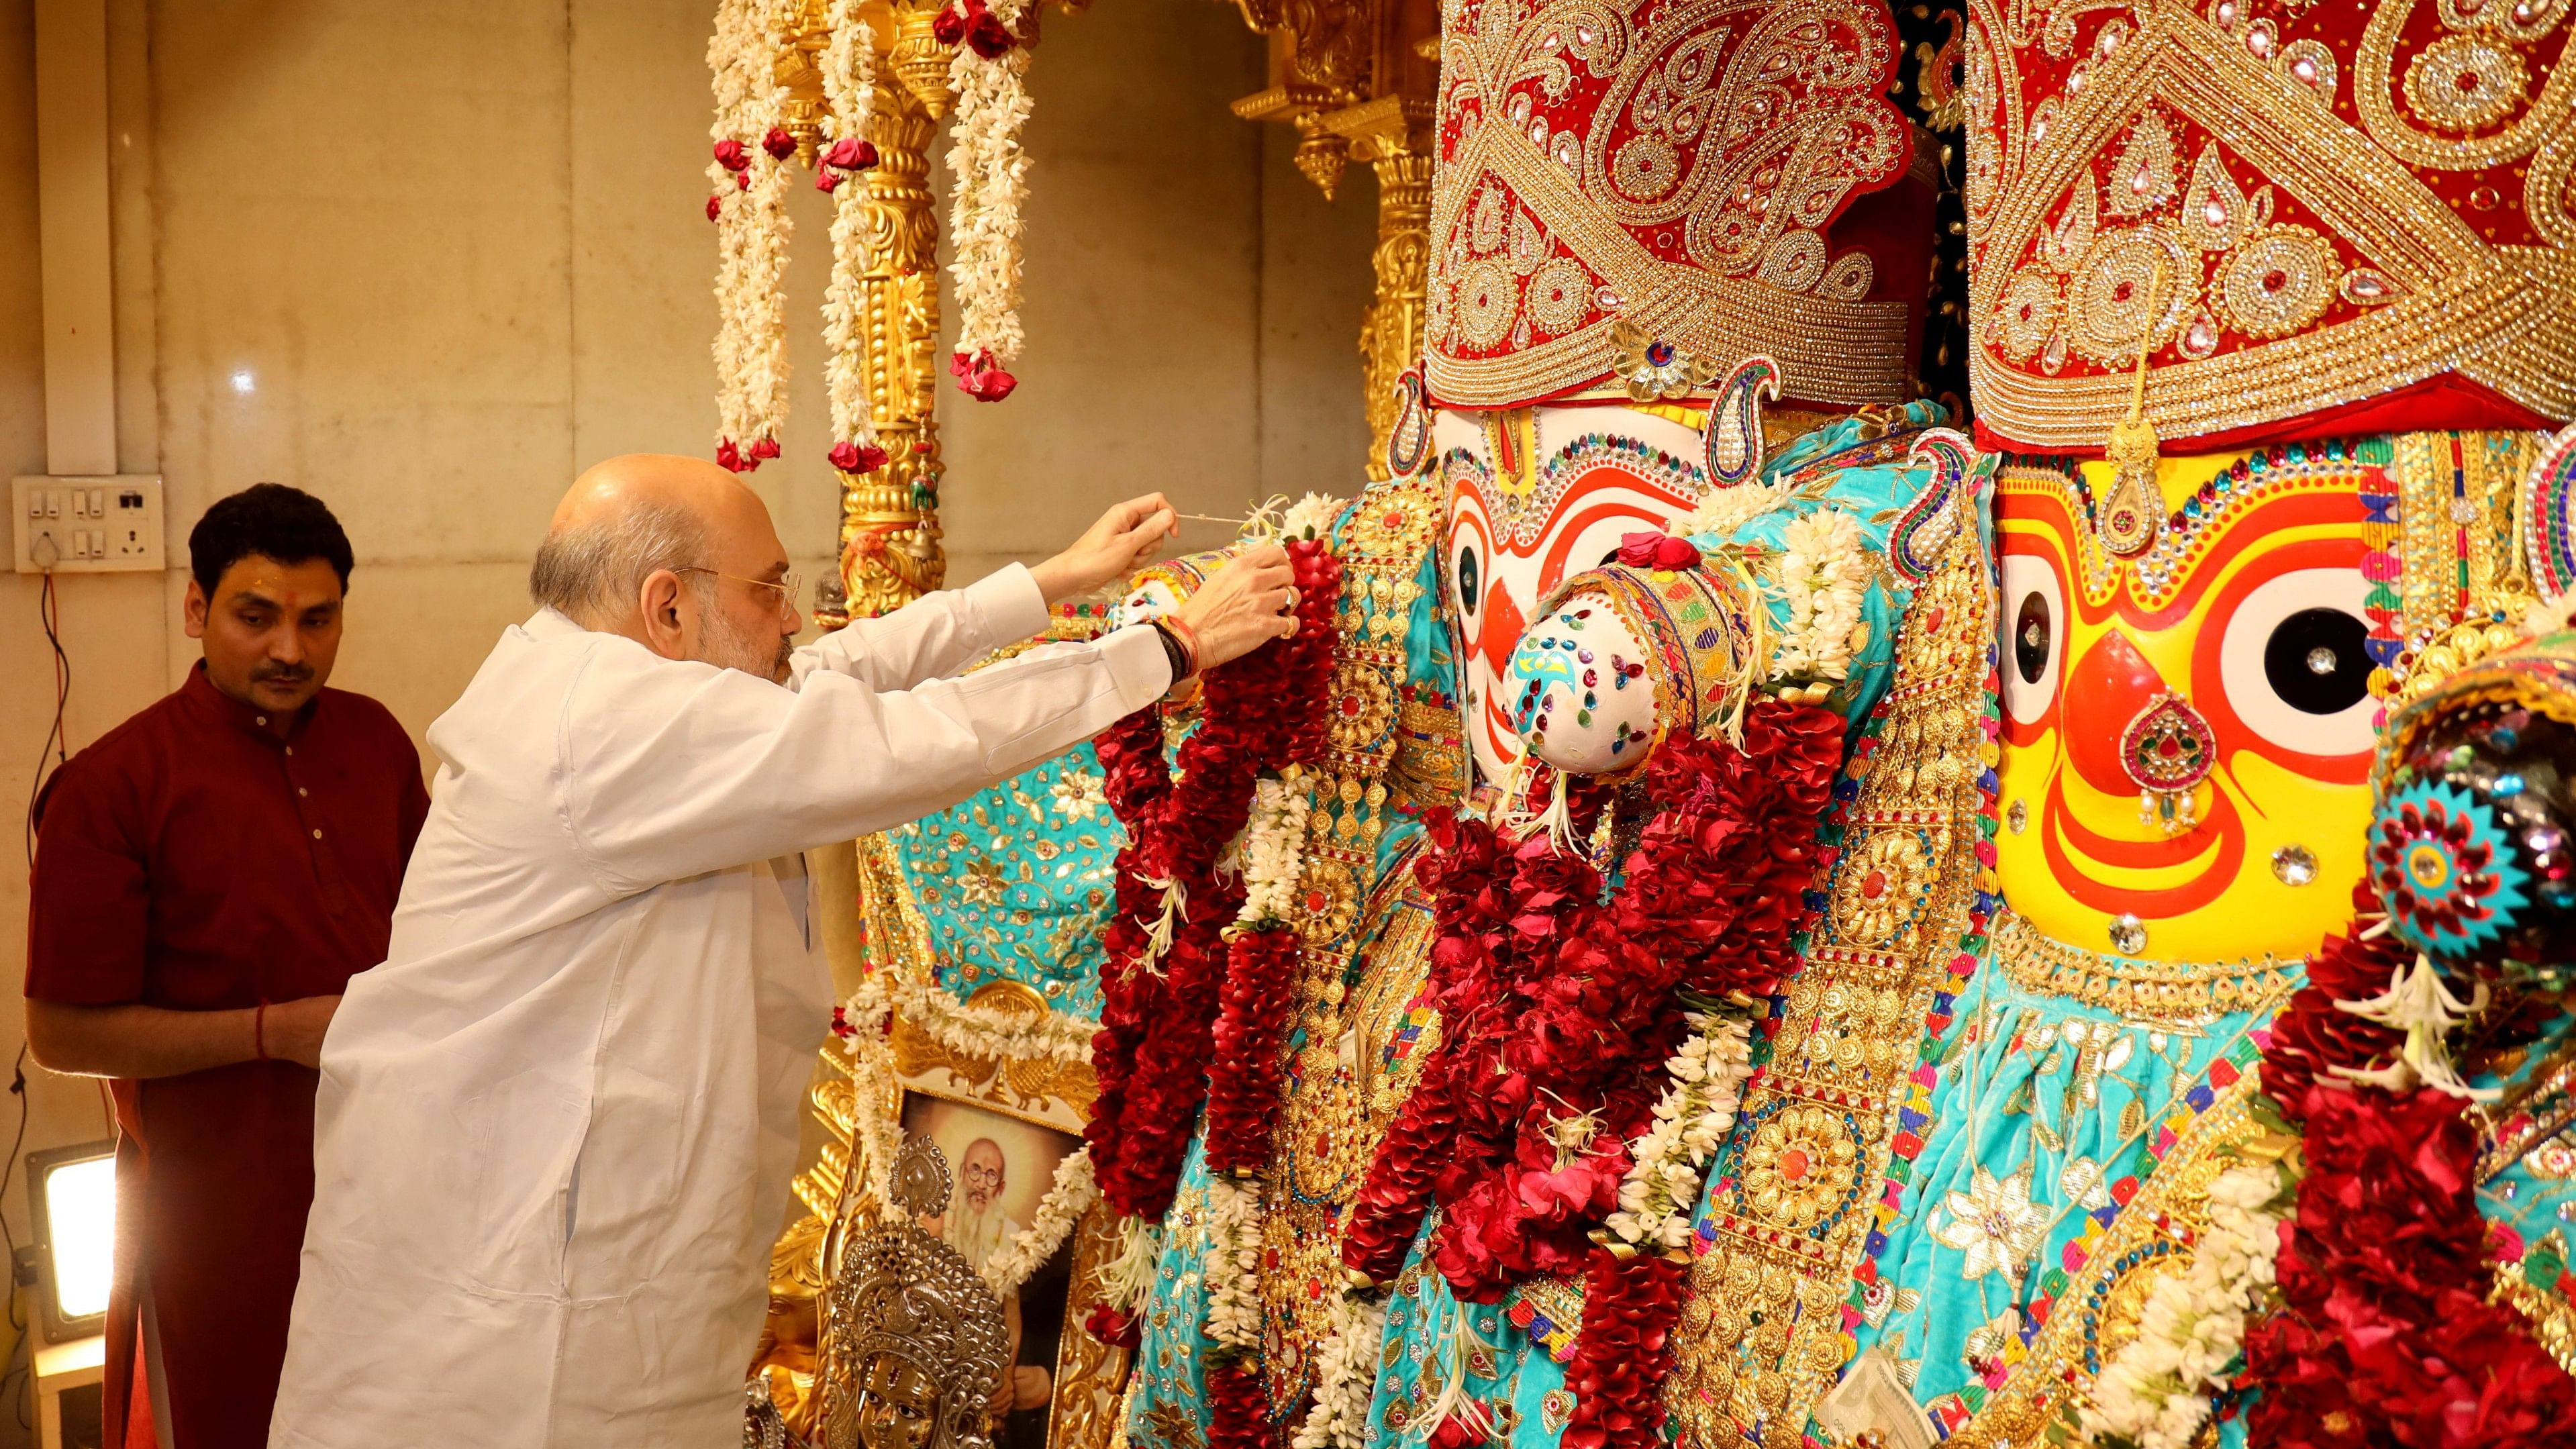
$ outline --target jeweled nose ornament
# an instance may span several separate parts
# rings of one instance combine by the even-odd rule
[[[2121,761],[2126,772],[2140,791],[2140,820],[2159,827],[2168,837],[2187,833],[2199,823],[2194,812],[2194,792],[2212,769],[2215,759],[2215,737],[2208,723],[2179,695],[2168,691],[2141,710],[2126,726],[2121,737]]]

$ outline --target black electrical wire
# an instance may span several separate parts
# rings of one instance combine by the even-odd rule
[[[34,859],[39,819],[50,774],[67,761],[66,707],[71,680],[70,663],[59,636],[59,605],[52,573],[44,574],[39,597],[40,622],[54,658],[55,706],[49,731],[42,745],[31,785],[25,825],[25,849],[30,866]]]

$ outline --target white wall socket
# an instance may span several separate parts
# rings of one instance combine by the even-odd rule
[[[107,475],[103,476],[20,476],[13,479],[11,500],[14,568],[20,574],[60,574],[163,570],[165,534],[162,479],[157,475]]]

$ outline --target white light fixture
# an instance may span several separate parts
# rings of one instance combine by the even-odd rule
[[[112,1141],[31,1153],[27,1158],[39,1270],[38,1295],[48,1341],[56,1342],[100,1331],[105,1324],[113,1275],[116,1222],[115,1150]]]
[[[255,390],[255,377],[249,368],[241,368],[233,371],[230,376],[230,384],[237,394],[248,395]]]

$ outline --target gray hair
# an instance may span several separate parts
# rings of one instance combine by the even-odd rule
[[[586,623],[616,618],[635,605],[642,582],[656,571],[699,568],[707,543],[704,521],[690,508],[668,502],[632,500],[612,516],[552,531],[536,551],[528,584],[535,601]],[[692,587],[703,589],[705,584],[692,577]]]

